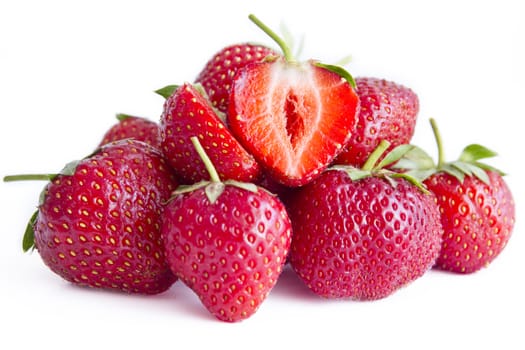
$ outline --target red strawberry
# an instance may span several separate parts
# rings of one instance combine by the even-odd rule
[[[433,160],[425,153],[425,163],[431,165],[419,170],[431,174],[424,182],[428,189],[436,195],[441,215],[441,221],[444,229],[443,246],[435,267],[459,273],[472,273],[490,264],[503,250],[511,236],[515,220],[515,205],[511,191],[505,182],[500,171],[481,162],[482,159],[495,156],[494,152],[480,145],[475,144],[467,146],[463,151],[458,160],[450,163],[445,162],[441,140],[435,121],[431,119],[431,123],[438,143],[439,160],[437,165],[433,165]],[[409,164],[400,164],[397,166],[410,168]],[[414,168],[421,164],[421,158]]]
[[[192,183],[209,178],[206,169],[195,150],[190,141],[191,136],[197,136],[211,159],[214,163],[221,178],[243,181],[253,181],[260,175],[260,167],[254,159],[239,143],[232,135],[206,98],[193,86],[186,83],[176,89],[166,100],[160,123],[160,130],[162,151],[180,178],[187,183]]]
[[[29,250],[34,244],[45,264],[53,271],[65,279],[75,284],[99,288],[109,288],[131,293],[155,294],[166,290],[176,280],[165,261],[160,233],[160,216],[163,211],[163,204],[169,197],[176,184],[164,159],[156,149],[140,141],[123,140],[103,146],[94,154],[80,161],[69,164],[60,174],[47,176],[50,181],[43,192],[37,212],[33,215],[24,238],[24,249]],[[43,178],[38,176],[6,177],[5,181],[9,180]]]
[[[249,64],[255,62],[261,62],[268,56],[277,56],[278,54],[268,47],[261,45],[245,43],[227,46],[214,55],[207,63],[194,82],[202,84],[214,107],[220,111],[226,113],[228,108],[229,95],[235,73],[240,69]]]
[[[206,308],[217,318],[224,321],[233,322],[248,318],[257,310],[275,284],[280,274],[287,255],[291,239],[291,225],[286,210],[277,197],[252,184],[227,181],[222,184],[196,138],[192,138],[209,167],[211,176],[211,182],[207,182],[176,191],[176,195],[170,201],[165,209],[162,230],[162,236],[166,246],[166,255],[171,268],[176,275],[197,294]]]
[[[99,146],[110,143],[114,141],[130,138],[140,141],[142,141],[160,150],[160,141],[159,128],[158,124],[145,118],[127,115],[125,114],[117,114],[117,118],[119,122],[112,126],[105,134]]]
[[[399,145],[408,144],[413,136],[419,107],[419,101],[417,95],[409,88],[390,81],[374,78],[361,77],[356,79],[357,93],[360,99],[360,109],[356,128],[344,150],[336,159],[334,163],[362,166],[370,154],[377,146],[382,139],[391,142],[391,149]]]
[[[436,265],[440,269],[463,273],[469,273],[474,272],[486,266],[498,256],[507,244],[513,229],[515,217],[515,205],[510,190],[499,173],[488,170],[487,175],[489,179],[488,184],[473,176],[466,176],[462,182],[450,174],[444,173],[435,174],[425,181],[426,186],[436,195],[442,213],[441,217],[444,230],[443,246]]]
[[[290,186],[304,185],[320,174],[341,150],[350,137],[354,128],[359,102],[357,95],[351,85],[352,77],[340,67],[325,65],[315,61],[300,63],[293,60],[287,46],[269,29],[254,17],[250,16],[253,21],[275,39],[283,50],[285,56],[258,63],[253,63],[238,71],[231,92],[228,116],[228,121],[232,132],[277,181]]]
[[[380,168],[389,164],[373,165],[388,146],[388,142],[382,142],[378,147],[379,151],[373,153],[363,168],[341,167],[326,171],[318,178],[298,190],[289,202],[289,211],[293,226],[293,237],[290,256],[291,265],[301,278],[314,293],[326,298],[348,298],[366,300],[383,298],[418,278],[432,267],[439,253],[442,233],[438,210],[433,195],[425,193],[400,175]],[[388,156],[390,162],[397,160]]]

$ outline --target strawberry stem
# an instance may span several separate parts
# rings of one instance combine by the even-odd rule
[[[4,183],[5,182],[24,181],[31,181],[35,180],[42,181],[49,181],[53,179],[56,175],[57,174],[20,174],[18,175],[8,175],[3,178]]]
[[[206,153],[204,149],[199,141],[197,137],[193,136],[192,138],[191,136],[191,141],[197,152],[199,156],[203,162],[210,177],[211,182],[217,183],[221,182],[220,178],[212,162]]]
[[[430,118],[430,122],[436,142],[438,150],[438,161],[437,168],[439,169],[444,165],[445,161],[444,151],[443,147],[442,140],[436,121],[432,118]]]
[[[383,154],[390,146],[390,142],[386,140],[382,140],[380,143],[370,155],[365,163],[362,168],[362,170],[367,171],[371,171],[376,165],[378,161]]]
[[[249,19],[261,29],[276,42],[281,49],[285,58],[289,63],[294,61],[293,55],[289,47],[283,39],[281,38],[272,30],[262,22],[254,15],[250,13]]]

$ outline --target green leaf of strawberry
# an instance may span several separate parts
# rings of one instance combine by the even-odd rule
[[[154,91],[154,92],[163,97],[166,99],[167,99],[172,95],[174,91],[178,89],[179,85],[168,85],[166,86]]]
[[[469,163],[474,162],[479,160],[493,157],[497,156],[497,153],[481,145],[477,144],[472,144],[465,147],[460,156],[458,160]]]
[[[465,176],[474,176],[486,184],[489,184],[489,178],[486,171],[493,171],[498,173],[504,175],[502,171],[480,161],[481,160],[494,157],[498,154],[484,146],[477,144],[471,144],[465,147],[457,160],[449,162],[445,160],[441,136],[436,123],[434,119],[430,119],[430,121],[436,141],[438,150],[438,160],[437,165],[434,161],[431,156],[419,147],[414,147],[401,157],[401,159],[392,167],[396,169],[403,169],[405,173],[423,180],[436,173],[442,171],[456,178],[459,182],[463,182]]]
[[[37,218],[38,214],[38,210],[36,210],[31,217],[26,227],[26,229],[24,233],[22,244],[23,251],[26,252],[35,248],[34,241],[34,228]]]
[[[130,118],[132,118],[134,117],[128,114],[122,113],[117,113],[116,116],[115,116],[118,121],[123,121]]]
[[[327,170],[345,170],[351,179],[355,181],[370,177],[376,177],[385,179],[395,187],[396,183],[396,179],[403,179],[411,183],[424,193],[428,193],[428,191],[422,182],[422,179],[414,172],[395,172],[387,168],[389,166],[400,161],[404,157],[418,147],[411,145],[399,145],[389,152],[383,157],[386,150],[390,147],[390,143],[386,140],[382,140],[375,150],[371,154],[367,161],[365,163],[361,169],[350,165],[335,165]]]
[[[313,64],[319,67],[324,68],[337,74],[343,78],[354,88],[356,88],[356,83],[352,75],[345,69],[341,66],[337,65],[325,64],[318,62],[316,62]]]
[[[408,153],[412,151],[416,147],[413,145],[407,144],[402,145],[398,146],[388,153],[387,154],[380,162],[377,166],[379,168],[385,168],[389,166],[398,161]],[[389,146],[390,144],[391,143],[387,141]]]
[[[455,177],[461,182],[463,182],[465,176],[474,176],[489,186],[490,183],[487,170],[495,171],[502,175],[503,172],[479,161],[479,160],[493,157],[497,155],[497,153],[485,147],[478,144],[471,144],[465,147],[458,159],[458,160],[446,163],[444,159],[444,155],[441,137],[436,123],[434,119],[429,119],[438,145],[438,163],[436,167],[436,171],[443,171]]]

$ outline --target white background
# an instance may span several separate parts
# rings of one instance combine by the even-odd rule
[[[291,2],[266,0],[254,2],[202,1],[88,1],[2,1],[0,7],[0,175],[33,172],[56,172],[67,162],[89,154],[120,111],[159,120],[163,99],[151,92],[167,84],[192,81],[208,59],[223,46],[247,40],[274,45],[246,18],[251,11],[276,30],[283,21],[295,37],[306,37],[302,58],[316,58],[330,64],[350,54],[354,60],[346,67],[356,76],[368,75],[390,79],[409,86],[420,96],[421,108],[414,142],[435,155],[428,117],[436,118],[442,130],[448,160],[455,158],[467,143],[479,142],[501,153],[492,163],[504,169],[517,203],[517,223],[508,247],[490,267],[468,277],[432,271],[392,296],[377,302],[327,301],[315,297],[304,287],[291,270],[286,270],[264,304],[254,316],[238,324],[221,323],[208,315],[194,294],[178,282],[168,292],[151,298],[77,288],[61,280],[44,266],[37,253],[22,254],[21,240],[25,225],[35,206],[42,183],[0,183],[0,294],[0,348],[145,348],[270,348],[331,347],[361,349],[375,348],[430,349],[521,349],[525,348],[523,331],[524,289],[523,163],[524,78],[525,10],[521,1],[351,1]]]

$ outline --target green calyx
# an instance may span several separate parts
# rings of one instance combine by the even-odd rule
[[[403,169],[409,174],[424,179],[438,172],[443,172],[453,176],[461,183],[463,183],[465,176],[474,176],[489,186],[490,182],[487,171],[494,171],[501,175],[506,175],[501,171],[479,160],[495,157],[497,153],[479,144],[471,144],[465,147],[457,160],[450,162],[445,161],[443,145],[441,136],[435,120],[431,118],[430,122],[436,142],[438,151],[438,161],[436,165],[431,156],[420,148],[418,148],[406,154],[395,166],[394,168]]]
[[[173,192],[173,196],[191,192],[203,188],[210,203],[214,204],[228,185],[237,187],[255,193],[259,190],[256,185],[251,183],[247,183],[231,180],[229,180],[222,182],[216,169],[197,137],[191,137],[191,141],[196,151],[203,162],[210,177],[210,181],[201,181],[191,185],[181,185]]]
[[[22,247],[24,253],[35,248],[34,237],[34,228],[38,216],[39,210],[36,210],[32,215],[29,220],[26,226],[23,237],[22,242]],[[9,175],[4,177],[3,180],[4,182],[27,181],[50,181],[54,179],[58,174],[20,174],[18,175]],[[45,196],[46,189],[41,191],[39,198],[39,206],[43,203]]]
[[[167,99],[172,95],[174,91],[178,89],[179,85],[168,85],[161,88],[154,91],[154,92],[163,97],[166,99]]]
[[[344,170],[353,181],[358,181],[370,177],[377,177],[385,179],[395,188],[397,184],[396,179],[403,179],[411,183],[424,193],[428,193],[428,191],[422,182],[422,179],[409,173],[392,171],[388,168],[394,165],[415,149],[417,148],[416,146],[407,144],[397,146],[385,155],[384,154],[391,144],[387,140],[383,140],[370,155],[362,168],[357,168],[352,166],[344,165],[334,166],[328,170]]]
[[[347,81],[354,89],[356,88],[356,84],[355,80],[351,74],[345,69],[341,66],[337,65],[324,64],[319,62],[315,62],[314,64],[319,67],[326,69],[332,72],[337,74]]]
[[[34,237],[35,235],[34,231],[34,227],[36,223],[39,211],[37,209],[32,215],[26,227],[23,238],[22,243],[22,248],[24,253],[34,249],[35,247]]]
[[[280,48],[286,61],[290,63],[295,63],[297,62],[287,42],[280,37],[272,30],[253,14],[251,14],[247,17],[255,24],[269,36]],[[351,74],[342,67],[338,65],[324,64],[313,60],[313,64],[318,67],[326,69],[332,72],[337,74],[347,81],[353,88],[357,88],[356,87],[355,81]],[[290,38],[290,34],[286,33],[288,38]]]
[[[116,115],[116,119],[121,122],[127,119],[132,117],[131,115],[123,113],[117,113]]]

